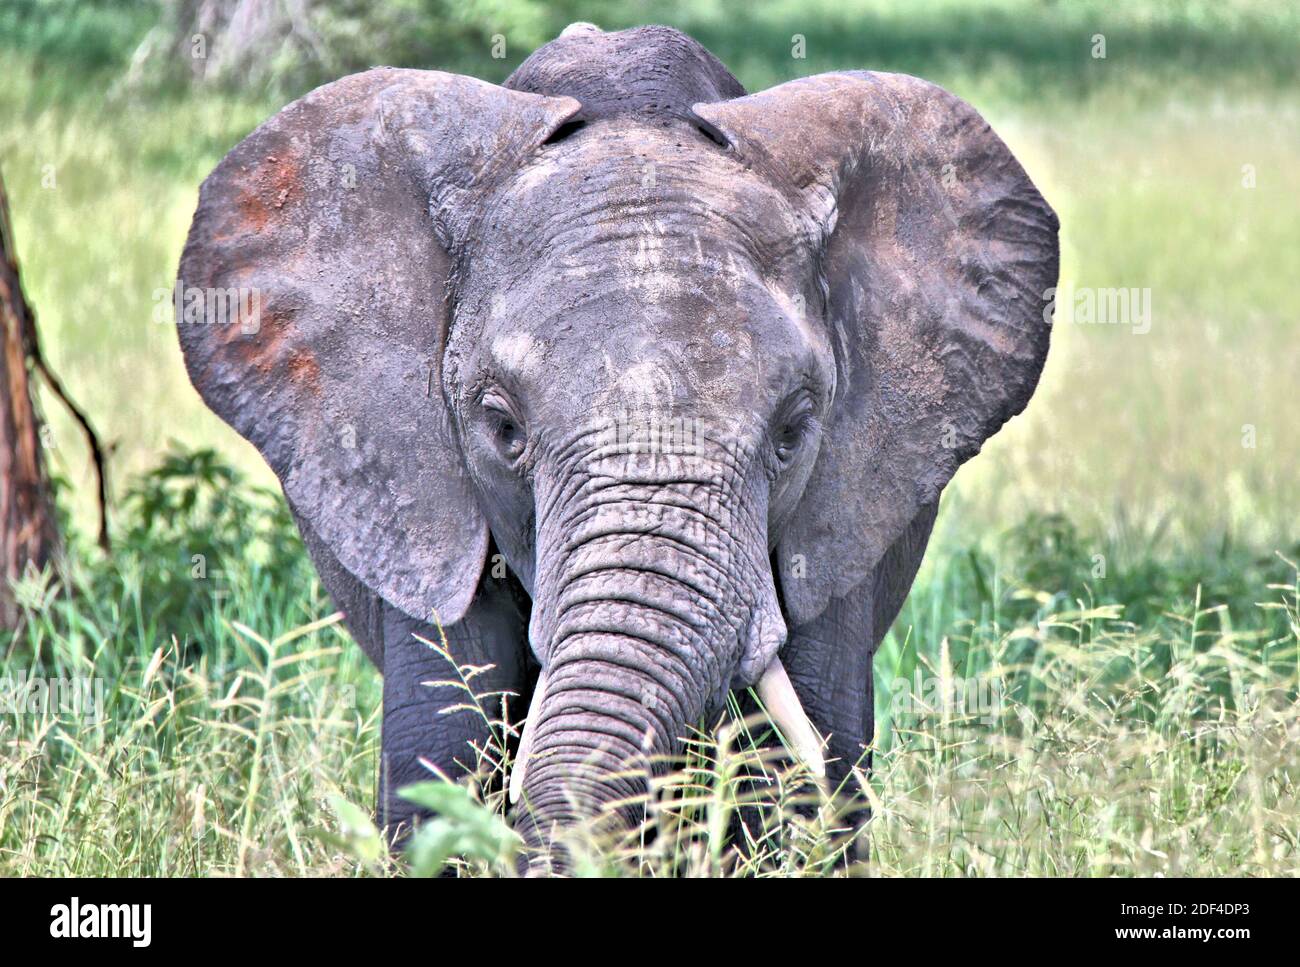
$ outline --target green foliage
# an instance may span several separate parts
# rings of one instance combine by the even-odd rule
[[[374,788],[380,685],[371,665],[344,634],[299,545],[280,498],[242,486],[236,474],[209,453],[175,453],[130,488],[111,560],[74,532],[60,579],[49,572],[19,585],[26,623],[0,647],[0,680],[91,681],[97,698],[94,707],[29,706],[0,720],[0,874],[87,875],[199,875],[221,869],[230,873],[361,872],[324,833],[336,820],[326,805],[338,789]],[[205,577],[194,577],[191,549],[202,546],[215,562]]]
[[[338,821],[338,833],[326,833],[321,836],[325,841],[330,842],[366,866],[381,867],[387,857],[388,845],[366,811],[339,795],[333,795],[328,799]]]
[[[1056,688],[1043,688],[1036,678],[1051,659],[1042,634],[1058,622],[1079,626],[1074,648],[1094,646],[1110,656],[1098,665],[1097,689],[1127,688],[1134,676],[1180,676],[1179,661],[1201,662],[1198,684],[1206,699],[1184,709],[1189,716],[1212,718],[1239,699],[1233,664],[1205,660],[1215,641],[1225,640],[1285,694],[1294,694],[1297,661],[1291,612],[1259,603],[1275,591],[1294,587],[1300,553],[1264,555],[1221,545],[1204,554],[1168,555],[1151,543],[1140,549],[1118,545],[1085,531],[1062,514],[1030,513],[987,550],[977,545],[953,550],[942,537],[928,554],[923,573],[876,658],[876,721],[889,744],[899,692],[915,691],[916,675],[933,682],[943,677],[937,669],[946,662],[952,675],[977,681],[997,665],[999,689],[1038,717],[1051,714]],[[1124,714],[1150,721],[1153,709],[1135,701],[1123,704]],[[1118,659],[1102,643],[1131,639],[1134,652]]]
[[[1038,97],[1047,89],[1077,95],[1107,84],[1115,72],[1149,90],[1191,73],[1205,78],[1243,76],[1264,84],[1291,84],[1296,79],[1295,39],[1300,23],[1292,6],[1261,0],[1216,4],[1139,0],[1119,5],[1102,0],[1063,3],[1040,0],[933,0],[924,4],[900,4],[882,0],[762,0],[742,5],[719,0],[527,0],[313,0],[305,5],[267,0],[250,32],[247,20],[231,30],[234,1],[215,5],[216,20],[199,23],[196,4],[153,0],[11,0],[0,11],[0,44],[36,56],[44,66],[120,74],[131,64],[137,81],[155,89],[200,80],[243,91],[286,99],[334,77],[379,64],[453,70],[499,82],[535,47],[555,36],[567,23],[585,19],[610,30],[648,23],[670,24],[697,36],[754,87],[847,64],[915,73],[952,84],[963,78],[992,78],[1021,97]],[[205,33],[204,64],[195,66],[190,43],[197,32]],[[1107,36],[1106,59],[1092,56],[1095,35]],[[801,55],[794,57],[796,38],[802,38]]]
[[[9,652],[20,654],[39,647],[39,631],[51,629],[61,620],[86,622],[110,635],[128,619],[143,641],[174,640],[184,656],[207,640],[226,618],[226,603],[241,592],[264,595],[264,607],[283,615],[271,628],[282,630],[325,607],[326,603],[285,503],[279,494],[246,483],[241,475],[209,449],[187,452],[174,447],[156,467],[141,475],[127,487],[118,512],[112,557],[106,560],[76,528],[67,529],[69,547],[65,581],[61,587],[47,574],[44,581],[22,589],[35,608],[29,628],[11,641]],[[71,518],[61,510],[66,529]]]
[[[1122,604],[1125,618],[1143,627],[1158,622],[1165,613],[1199,596],[1204,607],[1226,606],[1236,613],[1247,612],[1257,599],[1259,588],[1289,580],[1291,569],[1286,559],[1300,560],[1300,543],[1281,554],[1260,554],[1247,547],[1236,547],[1226,538],[1198,554],[1161,555],[1157,540],[1138,547],[1120,546],[1094,535],[1082,534],[1078,525],[1061,513],[1032,512],[1003,536],[1002,553],[1009,571],[1017,576],[1020,585],[1011,591],[1008,614],[1025,620],[1032,618],[1040,591],[1050,590],[1058,602],[1086,601],[1091,605]],[[972,568],[978,567],[973,557],[968,559]],[[992,561],[984,561],[983,568],[993,567]]]
[[[139,38],[158,18],[162,6],[155,0],[8,0],[0,9],[0,45],[26,53],[45,69],[53,70],[73,68],[88,71],[125,67]]]
[[[520,845],[519,837],[499,815],[475,800],[467,788],[444,781],[426,781],[407,787],[400,792],[402,797],[431,812],[434,817],[423,822],[413,834],[406,849],[411,875],[423,877],[437,876],[445,870],[450,859],[454,856],[469,864],[484,864],[490,872],[510,872]]]
[[[1300,757],[1296,756],[1300,580],[1293,566],[1290,580],[1259,591],[1262,601],[1245,612],[1196,605],[1147,629],[1120,620],[1118,607],[1043,610],[1035,623],[999,630],[985,621],[959,621],[938,644],[924,636],[915,649],[920,677],[939,683],[930,695],[886,698],[873,786],[879,790],[869,837],[876,870],[882,874],[1106,876],[1125,875],[1293,875],[1300,857],[1293,831],[1300,802]],[[889,681],[896,652],[877,657],[877,679]],[[1279,616],[1285,633],[1276,638],[1258,628],[1274,624],[1269,616]]]
[[[151,602],[151,614],[163,628],[184,632],[202,627],[213,600],[230,593],[232,582],[244,580],[256,586],[289,587],[311,584],[311,574],[303,546],[284,502],[277,493],[246,484],[241,473],[221,461],[211,448],[186,453],[174,447],[158,466],[139,477],[126,492],[122,502],[127,523],[119,539],[118,569],[138,574],[144,596]]]
[[[39,657],[45,634],[75,635],[78,629],[112,638],[135,633],[144,642],[174,642],[185,657],[212,637],[228,618],[228,603],[242,595],[261,595],[263,609],[280,617],[268,627],[277,634],[321,613],[328,605],[284,501],[278,493],[252,485],[208,448],[191,452],[174,447],[158,465],[129,483],[114,519],[116,526],[112,554],[107,560],[61,509],[68,545],[61,583],[49,572],[19,588],[32,609],[27,624],[9,643],[7,653]]]

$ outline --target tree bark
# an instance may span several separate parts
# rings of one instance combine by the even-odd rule
[[[0,336],[3,340],[3,356],[0,360],[0,582],[0,629],[14,629],[23,615],[13,596],[11,582],[23,576],[30,565],[40,569],[54,556],[60,541],[42,449],[40,420],[34,403],[31,378],[38,359],[34,318],[22,291],[6,193],[0,177]]]

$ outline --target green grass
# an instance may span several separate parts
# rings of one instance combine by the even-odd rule
[[[1073,575],[1071,562],[1088,542],[1060,518],[1041,518],[1007,533],[993,558],[974,547],[932,562],[877,659],[877,759],[869,787],[876,818],[852,838],[829,803],[780,767],[760,762],[738,721],[701,731],[683,768],[655,780],[647,834],[579,840],[580,872],[605,875],[1056,874],[1296,874],[1300,868],[1294,821],[1300,792],[1300,571],[1283,558],[1201,561],[1196,584],[1150,559],[1108,578],[1123,602],[1107,601]],[[124,504],[128,525],[111,567],[83,542],[74,542],[65,588],[35,577],[20,587],[30,623],[3,651],[5,675],[101,681],[103,706],[92,719],[56,709],[0,717],[0,875],[371,875],[407,870],[388,858],[367,818],[375,781],[380,699],[378,677],[338,624],[277,498],[253,489],[208,454],[174,454],[132,488]],[[449,864],[463,875],[509,874],[511,842],[499,785],[425,790],[423,795],[447,815],[421,833],[410,859],[418,873]],[[720,835],[739,804],[762,805],[765,831],[742,852]],[[498,739],[481,757],[482,780],[508,767],[497,695],[474,697]],[[472,672],[466,671],[466,701],[474,696]]]
[[[1043,382],[1029,408],[956,477],[914,592],[876,660],[877,749],[868,874],[1296,874],[1300,732],[1297,582],[1300,443],[1291,421],[1300,354],[1294,247],[1300,204],[1300,22],[1292,5],[1263,3],[825,2],[626,4],[481,4],[467,14],[453,67],[499,80],[540,36],[571,20],[678,23],[710,45],[753,88],[824,69],[864,66],[923,74],[973,101],[1011,145],[1062,217],[1063,286],[1150,288],[1152,329],[1058,324]],[[0,165],[10,191],[23,272],[52,363],[109,441],[118,553],[108,562],[89,546],[91,475],[76,429],[47,397],[52,461],[73,538],[66,576],[24,585],[32,619],[20,637],[0,646],[0,676],[99,677],[107,687],[101,720],[0,714],[0,874],[389,874],[368,822],[377,767],[380,679],[336,622],[258,456],[206,411],[187,382],[171,328],[153,322],[154,291],[170,286],[199,183],[228,148],[311,77],[293,64],[254,90],[195,90],[121,81],[152,4],[17,4],[0,12]],[[584,844],[584,870],[638,874],[827,874],[846,845],[830,813],[790,815],[743,857],[718,839],[736,800],[759,795],[781,815],[808,790],[773,768],[757,788],[737,778],[746,743],[734,735],[723,747],[702,738],[688,766],[656,786],[655,840]],[[424,790],[446,815],[421,841],[417,873],[450,861],[466,874],[509,872],[499,797]],[[902,681],[961,682],[994,697],[995,718],[905,701]],[[422,27],[378,59],[432,66],[436,30]],[[496,21],[511,43],[504,61],[486,55]],[[1106,60],[1088,54],[1094,32],[1107,34]],[[805,35],[808,58],[791,58],[792,35]]]

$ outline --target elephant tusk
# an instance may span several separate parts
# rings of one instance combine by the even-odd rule
[[[521,736],[518,750],[511,773],[509,787],[509,802],[515,804],[521,796],[527,761],[530,754],[536,723],[546,691],[546,676],[544,670],[539,676],[531,701]]]
[[[756,690],[770,718],[781,734],[785,743],[795,758],[802,762],[815,777],[823,780],[827,774],[822,750],[822,741],[806,714],[790,680],[779,658],[775,658],[757,683]]]

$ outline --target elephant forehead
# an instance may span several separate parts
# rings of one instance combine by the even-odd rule
[[[507,282],[475,278],[463,289],[464,311],[471,311],[492,328],[533,325],[549,331],[559,322],[597,332],[613,328],[688,335],[711,326],[753,326],[774,315],[801,310],[804,301],[793,284],[772,276],[738,252],[703,254],[646,238],[643,244],[606,246],[583,262],[550,259],[533,264]]]
[[[828,351],[804,321],[790,314],[788,304],[751,279],[749,286],[731,288],[727,302],[700,295],[665,304],[644,298],[644,293],[614,288],[592,294],[580,301],[558,305],[537,292],[533,301],[509,302],[482,330],[481,347],[486,350],[488,367],[539,398],[582,402],[593,407],[673,411],[722,407],[781,392],[791,373]]]
[[[701,274],[694,266],[675,263],[660,266],[652,278],[627,278],[615,273],[584,277],[581,285],[565,285],[562,278],[542,271],[511,290],[493,292],[480,312],[479,336],[503,365],[531,356],[544,346],[603,349],[630,359],[656,345],[691,349],[690,358],[746,361],[759,354],[779,354],[782,345],[813,329],[804,321],[802,299],[752,272]]]
[[[585,405],[725,406],[787,384],[791,368],[810,368],[809,355],[827,356],[818,324],[808,322],[805,296],[813,228],[792,202],[697,132],[603,122],[544,152],[486,203],[465,272],[456,282],[452,332],[458,351],[540,390],[550,399],[574,399]]]
[[[760,178],[696,131],[680,127],[661,129],[623,121],[600,122],[538,156],[494,195],[480,229],[479,248],[492,252],[494,264],[554,265],[576,272],[622,272],[626,274],[654,272],[664,261],[693,262],[701,271],[723,271],[743,260],[771,266],[811,250],[812,226],[808,216],[773,185]]]

